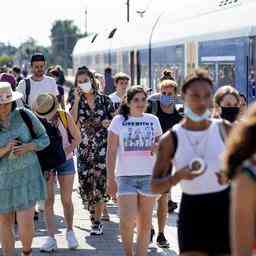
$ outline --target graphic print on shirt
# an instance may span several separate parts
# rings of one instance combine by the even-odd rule
[[[152,145],[154,144],[155,137],[154,132],[154,126],[153,122],[138,122],[128,121],[123,124],[127,129],[123,135],[123,144],[124,148],[123,149],[125,154],[138,154],[146,155],[150,154]]]

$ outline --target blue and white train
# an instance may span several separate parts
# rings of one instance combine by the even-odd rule
[[[215,0],[210,6],[202,8],[198,11],[192,10],[185,13],[172,13],[162,14],[152,21],[144,20],[140,23],[127,25],[84,38],[79,40],[74,49],[73,54],[74,68],[84,65],[103,73],[106,67],[111,67],[113,73],[120,71],[130,74],[132,84],[140,84],[155,91],[162,69],[171,68],[175,75],[177,81],[181,84],[187,74],[196,67],[203,67],[209,70],[215,85],[215,89],[223,85],[231,85],[235,87],[246,96],[249,102],[253,101],[256,97],[256,0]]]

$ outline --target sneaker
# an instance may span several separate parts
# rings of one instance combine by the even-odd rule
[[[67,232],[66,235],[66,239],[68,244],[68,248],[72,250],[77,249],[78,245],[78,242],[73,231],[71,230]]]
[[[178,204],[177,203],[172,201],[173,200],[169,200],[168,203],[168,211],[170,214],[174,212],[174,210],[178,208]]]
[[[36,210],[34,213],[34,221],[37,221],[39,218],[39,214]]]
[[[37,209],[39,212],[43,212],[45,208],[44,205],[45,207],[45,201],[39,201],[37,204]]]
[[[153,241],[153,239],[155,235],[155,231],[152,227],[150,237],[150,243],[154,242]]]
[[[165,237],[164,233],[159,233],[157,239],[157,245],[161,248],[169,248],[170,245],[169,244],[166,238]]]
[[[92,231],[91,229],[90,235],[97,235],[95,236],[99,235],[103,235],[103,226],[100,222],[96,221],[94,225],[92,227]]]
[[[45,242],[40,249],[41,252],[52,252],[57,250],[57,244],[56,239],[52,237],[48,237]]]

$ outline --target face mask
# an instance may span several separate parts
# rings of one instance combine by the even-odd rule
[[[90,81],[80,84],[78,84],[78,85],[83,92],[88,93],[92,90],[92,86]]]
[[[160,101],[161,105],[166,106],[168,106],[174,104],[175,100],[175,97],[174,96],[162,95],[160,97]]]
[[[209,119],[210,115],[210,111],[207,109],[204,114],[200,115],[196,114],[192,111],[190,107],[186,106],[184,108],[184,115],[190,119],[194,122],[199,122]]]
[[[232,123],[233,122],[235,121],[239,113],[240,109],[239,107],[221,107],[221,118],[225,119]]]

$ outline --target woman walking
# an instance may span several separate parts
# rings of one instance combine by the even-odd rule
[[[24,109],[32,122],[37,138],[33,139],[28,128],[21,115],[19,110],[14,108],[14,104],[16,100],[22,98],[22,94],[12,91],[10,83],[4,82],[0,82],[0,173],[0,233],[3,255],[6,256],[14,255],[14,249],[15,239],[13,231],[15,211],[16,212],[20,238],[22,243],[22,255],[32,255],[31,247],[34,233],[34,208],[37,201],[44,200],[46,193],[44,179],[41,172],[41,168],[35,152],[45,148],[49,143],[49,139],[43,126],[33,113],[28,110]]]
[[[155,153],[157,149],[157,143],[162,131],[158,118],[151,114],[145,113],[147,105],[147,95],[143,88],[138,86],[134,86],[128,89],[126,102],[122,104],[118,115],[113,120],[109,128],[107,159],[107,183],[109,195],[115,197],[117,192],[120,217],[120,230],[126,256],[143,256],[147,255],[147,250],[150,238],[150,231],[153,207],[155,203],[156,195],[151,192],[150,183],[153,167],[155,160]],[[137,219],[137,229],[138,233],[135,255],[133,252],[133,242],[134,228]]]
[[[55,237],[55,233],[56,229],[54,221],[54,199],[55,195],[54,190],[54,185],[56,174],[57,174],[60,190],[61,199],[64,213],[65,221],[67,225],[66,238],[69,249],[75,249],[79,246],[73,230],[73,221],[74,211],[72,199],[73,184],[74,184],[75,167],[73,157],[73,152],[80,143],[80,133],[71,115],[61,109],[57,97],[48,93],[38,95],[33,108],[37,116],[44,120],[50,125],[56,129],[58,136],[53,138],[54,142],[57,142],[57,137],[60,138],[61,149],[63,149],[65,158],[63,163],[59,165],[54,169],[45,171],[45,175],[47,182],[47,198],[45,202],[45,210],[44,212],[47,226],[48,236],[41,248],[41,251],[50,252],[57,249],[57,243]]]
[[[101,223],[101,218],[107,196],[106,191],[106,163],[107,135],[107,129],[114,115],[115,110],[111,101],[107,96],[99,94],[96,88],[94,75],[86,67],[78,68],[75,81],[75,98],[72,104],[71,112],[74,119],[77,123],[81,132],[81,144],[79,144],[77,162],[78,160],[78,169],[80,188],[80,192],[83,202],[88,202],[88,209],[91,214],[92,226],[91,235],[103,235],[103,226]]]
[[[179,182],[181,183],[182,195],[178,224],[178,235],[180,255],[185,256],[224,255],[230,253],[229,242],[229,186],[220,184],[221,172],[220,174],[221,164],[220,156],[224,152],[225,146],[224,142],[226,135],[229,131],[229,125],[221,120],[210,119],[210,113],[209,109],[212,100],[213,84],[206,71],[202,70],[197,70],[186,79],[182,88],[182,92],[185,106],[184,111],[185,118],[170,131],[164,135],[161,139],[159,152],[154,170],[152,185],[153,191],[160,193],[165,191]],[[176,171],[174,175],[167,175],[171,161]]]

